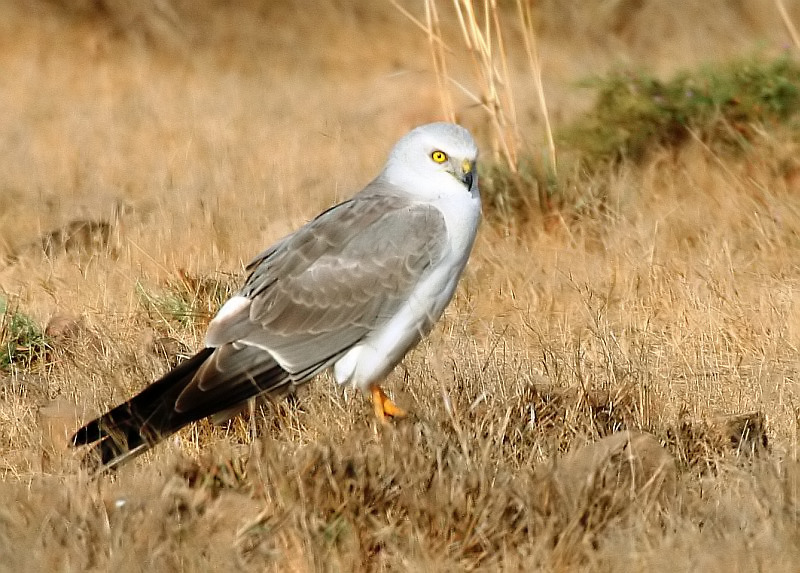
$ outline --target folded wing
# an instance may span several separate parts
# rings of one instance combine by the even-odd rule
[[[261,254],[247,267],[251,272],[242,289],[223,307],[210,325],[206,337],[207,347],[143,390],[140,394],[84,426],[73,437],[74,445],[91,444],[104,467],[112,467],[149,448],[191,422],[241,406],[251,397],[264,393],[273,393],[307,381],[392,317],[407,300],[427,270],[443,256],[446,229],[442,214],[434,207],[391,194],[380,194],[380,185],[375,183],[353,199],[332,208]]]

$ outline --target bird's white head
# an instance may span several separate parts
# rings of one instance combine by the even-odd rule
[[[478,149],[469,131],[456,124],[440,122],[423,125],[411,131],[398,141],[392,150],[381,176],[384,180],[415,195],[431,199],[442,196],[466,193],[478,199],[478,185],[476,167]]]

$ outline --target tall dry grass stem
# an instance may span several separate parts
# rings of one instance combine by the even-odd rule
[[[434,68],[438,91],[440,95],[440,100],[444,116],[451,122],[455,121],[455,114],[454,107],[451,95],[448,89],[446,88],[449,76],[447,69],[447,61],[443,42],[436,40],[442,37],[441,28],[437,7],[435,2],[431,1],[426,1],[425,5],[429,47]]]
[[[518,15],[522,25],[523,39],[530,67],[535,83],[539,107],[545,127],[549,153],[548,161],[552,177],[557,173],[557,158],[555,144],[542,81],[542,72],[534,30],[530,3],[517,0]]]
[[[520,176],[520,156],[523,145],[515,95],[511,79],[509,49],[509,36],[513,25],[506,19],[515,17],[502,11],[495,0],[485,0],[477,3],[472,0],[453,0],[451,17],[458,23],[463,51],[468,54],[476,88],[472,89],[449,74],[448,59],[459,51],[448,45],[443,38],[441,13],[436,0],[425,0],[425,23],[421,21],[393,0],[392,4],[406,17],[426,33],[444,117],[452,121],[458,120],[450,87],[454,86],[484,111],[489,127],[491,149],[494,162],[507,167],[512,182],[524,198],[528,191]],[[547,142],[547,180],[555,180],[557,173],[556,149],[542,79],[542,71],[530,7],[520,0],[516,3],[516,27],[519,31],[536,91],[538,107],[543,120]],[[538,202],[543,214],[548,215],[554,212],[546,185],[540,185],[538,191]]]
[[[513,173],[518,173],[518,160],[519,136],[517,119],[510,79],[508,74],[507,53],[504,47],[503,30],[500,25],[496,2],[485,0],[481,16],[475,9],[474,3],[470,0],[453,0],[453,6],[456,13],[464,44],[470,56],[476,81],[479,87],[480,96],[471,96],[485,111],[492,127],[492,147],[496,162],[502,159]],[[428,0],[429,4],[436,0]]]
[[[800,36],[789,15],[782,0],[775,0],[776,6],[792,40],[796,49],[800,52]]]

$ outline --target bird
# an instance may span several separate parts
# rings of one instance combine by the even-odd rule
[[[70,439],[73,446],[90,446],[86,457],[105,472],[148,450],[188,424],[209,417],[219,423],[236,414],[254,396],[287,394],[329,368],[337,384],[354,386],[372,400],[374,414],[380,423],[407,415],[386,394],[379,384],[417,343],[430,332],[450,302],[473,247],[482,214],[477,172],[478,147],[468,130],[454,123],[436,122],[414,128],[397,141],[379,175],[349,199],[332,206],[255,257],[244,269],[249,273],[242,287],[224,303],[208,325],[203,348],[127,401],[79,428]]]

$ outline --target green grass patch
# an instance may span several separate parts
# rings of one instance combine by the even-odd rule
[[[668,150],[676,151],[693,139],[734,161],[759,148],[766,140],[800,142],[800,64],[786,57],[769,60],[752,57],[678,73],[670,79],[661,80],[646,72],[625,70],[586,80],[583,85],[597,91],[593,108],[557,132],[559,167],[557,174],[552,173],[541,158],[531,156],[521,157],[516,173],[504,164],[483,164],[481,172],[481,192],[487,218],[506,224],[526,224],[532,213],[547,216],[554,213],[595,214],[605,209],[608,182],[623,164],[635,166],[647,160],[654,152]]]
[[[614,163],[627,159],[639,163],[655,148],[678,148],[694,135],[714,149],[743,150],[750,145],[761,127],[769,128],[790,123],[795,126],[800,108],[800,66],[793,60],[784,57],[768,61],[752,58],[733,61],[724,65],[679,73],[671,79],[663,81],[645,72],[620,71],[589,80],[583,84],[597,91],[597,99],[592,109],[561,133],[562,144],[580,156],[583,164],[589,168],[602,164]]]
[[[0,297],[0,369],[8,369],[12,367],[27,368],[45,356],[49,348],[48,340],[40,326],[31,318],[20,311],[16,305],[11,303],[5,297]]]
[[[177,278],[168,280],[162,289],[148,289],[137,281],[136,290],[139,300],[150,318],[186,328],[205,324],[210,321],[225,301],[230,298],[237,288],[235,276],[218,273],[212,276],[194,276],[179,270]]]

